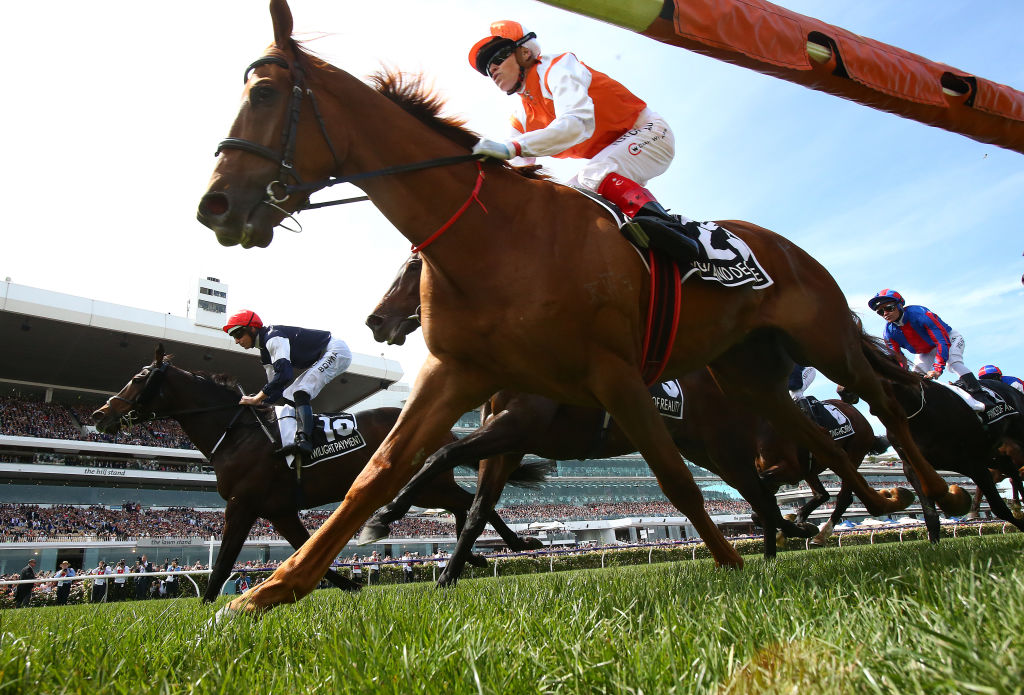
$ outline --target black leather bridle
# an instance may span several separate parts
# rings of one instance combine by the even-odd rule
[[[235,149],[251,153],[279,164],[279,171],[276,179],[267,184],[266,191],[266,201],[275,207],[289,198],[291,191],[287,184],[289,178],[300,185],[304,184],[294,166],[294,155],[297,139],[299,121],[303,100],[308,96],[321,132],[333,158],[336,170],[341,167],[312,90],[305,87],[303,71],[297,61],[293,66],[279,56],[267,55],[252,62],[246,69],[243,83],[247,83],[253,70],[264,65],[276,65],[289,71],[292,77],[292,89],[287,113],[280,140],[280,149],[275,151],[261,144],[241,138],[226,138],[219,143],[215,156],[219,155],[224,149]]]

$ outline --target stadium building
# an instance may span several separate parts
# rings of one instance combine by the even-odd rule
[[[75,567],[95,567],[99,560],[131,559],[145,553],[156,563],[176,556],[185,564],[209,562],[218,545],[206,525],[225,508],[210,466],[174,423],[160,421],[112,437],[94,432],[88,415],[153,359],[154,347],[160,343],[181,367],[235,376],[249,394],[266,381],[258,359],[232,343],[220,330],[227,308],[227,287],[214,277],[199,280],[191,319],[3,282],[0,286],[0,442],[0,573],[11,573],[35,555],[41,570],[53,569],[65,558]],[[513,529],[536,533],[556,544],[632,542],[695,536],[687,519],[671,508],[642,458],[636,455],[601,460],[559,461],[546,483],[531,491],[508,486],[500,503]],[[355,353],[349,370],[323,390],[313,404],[318,413],[403,405],[408,393],[400,365],[392,360]],[[748,509],[720,479],[695,466],[690,466],[717,524],[737,532],[752,532]],[[106,519],[99,528],[43,529],[10,525],[26,506],[43,510],[92,508],[91,515]],[[442,526],[420,535],[380,542],[381,554],[396,556],[407,549],[424,555],[454,547],[452,528]],[[167,517],[168,531],[142,536],[118,531],[118,513],[142,508]],[[256,562],[285,559],[292,548],[265,529],[266,536],[252,535],[239,560]],[[874,485],[889,488],[901,474],[900,469],[882,462],[867,471]],[[516,523],[514,511],[525,505],[545,507],[552,516]],[[560,506],[594,509],[587,519],[571,520],[557,514]],[[479,425],[479,414],[471,411],[456,424],[455,432],[463,435]],[[779,499],[794,505],[807,497],[807,489],[786,490]],[[465,470],[456,479],[469,490],[474,488],[475,477]],[[495,536],[483,536],[479,545],[502,545]],[[349,545],[342,555],[367,552]],[[839,485],[832,479],[828,489],[834,494]],[[863,508],[855,507],[850,514],[864,516]]]

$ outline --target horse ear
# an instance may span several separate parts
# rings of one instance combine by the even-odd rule
[[[285,49],[289,47],[293,28],[293,21],[291,12],[286,0],[271,0],[270,7],[274,30],[274,41],[276,46],[281,49]]]
[[[158,344],[154,352],[154,364],[158,365],[162,364],[165,355],[163,342]]]

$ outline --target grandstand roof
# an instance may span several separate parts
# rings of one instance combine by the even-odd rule
[[[221,331],[196,325],[187,318],[4,282],[0,284],[0,368],[0,382],[116,394],[141,367],[152,362],[155,346],[162,342],[167,353],[175,355],[175,363],[183,368],[233,375],[249,393],[256,392],[266,379],[258,357],[233,344]],[[400,365],[392,360],[353,352],[353,362],[346,374],[327,385],[313,404],[320,412],[342,411],[397,381],[404,375]]]

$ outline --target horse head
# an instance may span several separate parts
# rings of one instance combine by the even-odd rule
[[[310,180],[324,180],[337,169],[339,152],[327,134],[314,94],[316,70],[326,64],[302,49],[292,37],[292,16],[286,0],[272,0],[270,8],[274,26],[274,42],[261,57],[251,63],[245,72],[241,107],[226,139],[217,148],[219,158],[206,192],[200,201],[197,217],[200,222],[214,231],[220,244],[265,247],[272,243],[274,227],[300,207],[311,191],[289,192],[288,186]]]
[[[144,367],[115,395],[108,399],[104,405],[92,413],[91,417],[99,431],[108,434],[116,433],[122,425],[126,427],[156,418],[155,403],[160,395],[167,370],[171,363],[171,356],[165,355],[163,345],[159,344],[155,350],[153,363]]]
[[[366,320],[366,324],[371,330],[377,342],[399,345],[404,344],[406,336],[420,328],[420,279],[422,267],[422,258],[417,254],[412,254],[404,263],[390,287]]]

